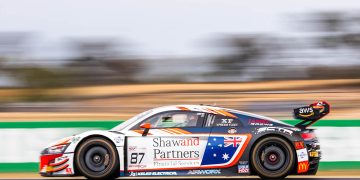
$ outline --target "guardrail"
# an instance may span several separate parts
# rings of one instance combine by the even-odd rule
[[[61,138],[93,129],[109,129],[117,125],[122,122],[121,120],[107,121],[95,120],[97,121],[57,121],[35,122],[0,122],[0,139],[1,143],[0,154],[0,172],[38,172],[39,152],[50,143]],[[320,140],[323,157],[320,166],[320,170],[345,169],[360,169],[360,120],[321,120],[312,126],[317,129],[317,135]],[[297,124],[296,120],[285,120],[283,121],[292,124]]]

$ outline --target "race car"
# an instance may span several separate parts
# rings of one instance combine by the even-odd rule
[[[304,107],[294,109],[295,118],[303,120],[298,124],[293,126],[271,118],[236,110],[204,105],[177,105],[155,108],[139,114],[109,130],[94,130],[64,138],[50,145],[41,152],[40,161],[40,174],[47,177],[52,176],[83,176],[93,179],[105,179],[121,177],[160,176],[226,176],[257,175],[263,178],[283,178],[290,174],[299,175],[316,174],[321,156],[319,143],[313,129],[307,128],[330,112],[330,105],[323,100]]]

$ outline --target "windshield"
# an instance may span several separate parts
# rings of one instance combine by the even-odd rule
[[[134,122],[135,122],[139,119],[144,117],[145,116],[146,116],[152,112],[154,110],[150,110],[143,112],[137,115],[136,115],[133,117],[118,125],[111,129],[111,131],[120,131],[124,129],[124,128],[128,126]]]

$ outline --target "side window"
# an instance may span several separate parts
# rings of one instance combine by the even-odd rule
[[[233,118],[220,115],[208,114],[205,124],[205,127],[212,127],[210,126],[219,127],[230,127],[241,126],[241,124],[239,120]]]
[[[136,128],[137,130],[142,123],[147,123],[147,122],[151,124],[153,128],[158,128],[179,127],[195,127],[198,125],[202,126],[201,125],[205,116],[205,113],[199,112],[195,112],[175,111],[169,111],[171,112],[166,112],[155,115],[147,119],[135,126],[135,130]]]
[[[216,115],[212,114],[208,114],[207,119],[206,117],[205,127],[213,127],[211,126],[215,123],[214,122]]]

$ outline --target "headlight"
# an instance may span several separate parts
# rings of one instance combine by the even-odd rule
[[[41,154],[60,154],[64,153],[66,149],[69,145],[70,143],[67,144],[55,145],[47,148],[42,151]]]

